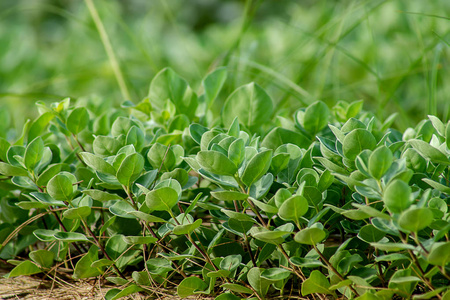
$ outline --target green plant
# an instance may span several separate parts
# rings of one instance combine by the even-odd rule
[[[158,293],[159,289],[176,283],[178,296],[185,297],[196,294],[217,295],[224,291],[217,299],[264,298],[278,294],[285,298],[293,295],[320,298],[390,299],[395,295],[406,298],[426,299],[448,295],[450,252],[448,203],[449,199],[450,125],[433,116],[403,133],[391,128],[394,116],[382,122],[369,113],[362,111],[362,102],[339,102],[332,109],[319,100],[297,111],[291,119],[273,119],[273,99],[262,87],[252,83],[238,88],[228,96],[219,115],[210,107],[226,82],[227,70],[219,67],[203,79],[204,94],[197,95],[187,82],[169,68],[157,74],[151,83],[148,97],[137,104],[127,101],[119,108],[105,111],[73,105],[68,98],[48,106],[38,102],[40,117],[26,125],[20,138],[12,143],[0,137],[1,257],[15,266],[7,276],[29,275],[43,272],[56,277],[58,266],[72,267],[74,279],[101,277],[119,286],[106,293],[106,299],[115,299],[137,292]],[[25,254],[29,255],[29,260],[15,259]]]

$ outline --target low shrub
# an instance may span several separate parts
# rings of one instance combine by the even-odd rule
[[[332,108],[319,101],[297,111],[291,119],[275,118],[273,100],[259,85],[252,83],[242,86],[228,96],[220,115],[211,108],[227,77],[227,70],[220,67],[203,80],[203,94],[197,95],[183,79],[170,69],[163,70],[152,80],[148,97],[137,104],[127,101],[119,108],[105,108],[102,104],[72,105],[69,98],[49,106],[37,102],[40,117],[25,124],[22,136],[12,143],[0,137],[1,258],[15,266],[6,277],[44,273],[50,277],[57,276],[60,267],[72,270],[73,279],[102,277],[118,286],[106,293],[106,299],[115,299],[138,292],[158,293],[162,288],[176,285],[178,296],[183,297],[198,294],[212,295],[219,299],[288,297],[382,299],[397,297],[421,299],[449,297],[450,227],[448,207],[449,202],[450,126],[433,116],[403,133],[391,128],[395,115],[382,122],[370,113],[362,111],[362,102],[339,102]]]

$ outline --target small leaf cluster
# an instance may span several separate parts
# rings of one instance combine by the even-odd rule
[[[213,110],[214,102],[227,78],[227,69],[219,68],[206,76],[203,82],[203,92],[199,95],[171,69],[162,70],[152,81],[148,97],[136,104],[126,100],[118,109],[93,104],[88,107],[73,105],[69,98],[50,105],[38,102],[40,117],[25,124],[22,136],[13,142],[0,138],[0,228],[1,244],[0,257],[15,266],[7,277],[40,273],[58,277],[58,267],[71,267],[73,279],[104,278],[117,286],[106,293],[105,299],[117,299],[137,292],[156,293],[175,283],[179,297],[201,294],[227,299],[285,297],[388,299],[396,297],[423,299],[448,297],[450,275],[450,214],[448,210],[450,190],[450,125],[433,116],[402,133],[391,128],[395,115],[382,122],[369,113],[362,111],[362,101],[348,102],[341,101],[331,108],[319,100],[297,111],[291,119],[272,117],[273,101],[265,90],[255,83],[246,84],[230,94],[220,112]]]

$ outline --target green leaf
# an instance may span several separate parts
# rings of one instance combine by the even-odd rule
[[[230,283],[226,283],[219,286],[221,287],[228,290],[238,293],[253,294],[254,292],[250,289],[244,286],[237,284]]]
[[[307,258],[295,256],[294,256],[290,258],[290,261],[293,265],[306,268],[311,268],[324,267],[323,263],[320,260],[316,259]]]
[[[369,173],[376,179],[380,179],[386,172],[390,167],[393,161],[393,155],[390,149],[384,145],[379,147],[373,151],[369,158],[369,166],[368,164]]]
[[[122,162],[117,172],[117,178],[120,183],[128,187],[130,186],[132,182],[138,178],[144,167],[144,158],[138,153],[134,153],[127,156]]]
[[[360,229],[358,234],[358,238],[368,243],[377,242],[381,240],[386,234],[386,233],[379,230],[371,224],[367,224]]]
[[[401,214],[398,220],[398,223],[401,228],[405,230],[417,233],[419,231],[429,226],[433,222],[434,216],[432,210],[429,208],[413,208],[405,211]]]
[[[237,139],[231,143],[228,149],[228,157],[236,166],[240,166],[245,156],[245,143],[243,139],[239,138]]]
[[[10,278],[19,276],[24,275],[31,275],[35,274],[40,273],[42,272],[40,268],[37,265],[30,261],[23,261],[13,269],[12,269],[10,273],[5,276],[5,277]]]
[[[288,189],[284,188],[280,188],[275,194],[274,197],[276,206],[279,208],[280,208],[283,203],[292,196],[292,194]]]
[[[30,252],[29,257],[38,265],[44,268],[50,268],[53,264],[55,253],[51,251],[42,249]]]
[[[231,229],[236,231],[240,233],[247,234],[247,232],[251,229],[254,224],[254,222],[238,220],[234,218],[230,218],[227,223],[228,223],[228,225]]]
[[[225,257],[224,258],[220,263],[220,269],[225,270],[232,272],[237,269],[240,265],[242,261],[242,256],[238,254],[239,255],[229,255]]]
[[[366,149],[373,150],[376,146],[377,143],[375,137],[368,131],[364,129],[359,128],[353,130],[345,136],[342,147],[344,156],[349,159],[354,160],[357,156],[361,152]]]
[[[149,272],[149,273],[158,275],[167,274],[167,272],[174,270],[171,265],[172,264],[170,261],[166,260],[167,256],[163,256],[166,258],[151,258],[147,260],[146,265]],[[183,255],[178,255],[181,256]]]
[[[122,298],[144,290],[142,288],[134,284],[128,286],[122,290],[118,289],[113,289],[107,292],[105,296],[105,299],[108,300],[114,300]],[[109,292],[112,291],[114,292]]]
[[[450,149],[450,121],[449,121],[446,126],[446,128],[445,135],[447,148]],[[450,295],[449,292],[446,294]]]
[[[430,253],[427,258],[427,261],[432,264],[444,267],[445,266],[450,262],[450,242],[437,242],[439,243],[434,243],[431,249]]]
[[[400,293],[405,298],[410,298],[411,295],[418,281],[422,281],[417,277],[411,275],[414,274],[410,267],[406,269],[399,269],[392,275],[387,288],[397,290],[397,293]]]
[[[37,200],[41,203],[45,204],[47,206],[53,205],[60,206],[66,206],[63,201],[58,201],[54,199],[49,195],[46,193],[33,192],[29,194],[31,195]]]
[[[427,158],[433,162],[433,163],[437,163],[446,165],[450,165],[450,161],[446,155],[436,148],[424,141],[415,139],[413,139],[408,141],[414,149],[416,149],[423,157]]]
[[[252,198],[251,200],[255,206],[262,210],[263,211],[270,214],[274,214],[278,213],[279,209],[275,206],[271,204],[275,204],[273,202],[270,204],[265,203]]]
[[[197,292],[205,290],[208,286],[204,281],[197,277],[189,277],[184,279],[184,280],[180,282],[177,288],[177,293],[179,297],[184,298],[193,295]]]
[[[97,136],[94,141],[93,144],[93,150],[95,155],[98,155],[103,157],[115,155],[123,145],[123,142],[113,137],[105,136]]]
[[[28,174],[27,170],[24,169],[24,168],[11,165],[7,163],[1,162],[0,163],[0,174],[11,177],[14,176],[27,176]]]
[[[230,275],[230,271],[226,270],[220,270],[216,271],[212,271],[207,274],[207,277],[212,278],[225,277],[229,277]]]
[[[54,237],[59,240],[62,241],[71,243],[72,242],[84,241],[88,241],[87,237],[83,234],[75,232],[58,232],[54,234]]]
[[[49,166],[41,173],[37,179],[36,184],[41,187],[47,185],[50,179],[62,171],[70,171],[70,166],[67,164],[61,163],[57,163],[59,164],[53,164]]]
[[[150,244],[154,243],[158,241],[158,238],[156,238],[152,236],[123,236],[124,243],[136,245],[137,244]]]
[[[414,246],[409,244],[397,243],[370,243],[372,246],[380,250],[390,252],[396,252],[404,250],[416,250]]]
[[[93,189],[89,189],[91,190],[85,190],[81,192],[91,197],[93,199],[99,201],[119,200],[122,200],[122,197],[116,194],[112,194],[104,191]]]
[[[207,75],[202,82],[205,92],[207,103],[207,109],[211,104],[216,98],[223,86],[227,77],[227,71],[226,67],[219,67],[212,72]]]
[[[122,218],[130,219],[134,219],[132,212],[133,212],[137,211],[131,206],[131,204],[126,201],[116,201],[113,205],[109,207],[109,211],[114,215],[118,216]]]
[[[100,268],[110,266],[114,264],[114,262],[108,259],[100,259],[95,261],[89,266],[92,268]]]
[[[296,234],[294,238],[295,241],[302,244],[313,245],[315,245],[320,242],[326,237],[326,233],[323,229],[315,227],[310,227],[312,228],[307,228],[303,229]]]
[[[361,220],[366,219],[370,217],[367,213],[361,210],[346,210],[341,213],[341,214],[346,217],[353,220]]]
[[[146,196],[145,201],[150,210],[155,211],[170,211],[174,205],[178,202],[178,195],[177,191],[170,187],[163,187],[150,191]]]
[[[197,97],[186,81],[177,74],[171,68],[165,68],[156,75],[151,82],[148,96],[152,104],[157,110],[161,111],[165,108],[167,100],[169,100],[175,105],[177,114],[185,113],[190,119],[194,118],[196,109],[198,104]]]
[[[383,261],[388,261],[388,262],[400,260],[410,260],[410,257],[407,256],[403,254],[397,253],[393,253],[395,254],[389,254],[376,257],[375,260],[376,262]]]
[[[221,209],[222,212],[226,214],[229,218],[232,218],[241,221],[245,221],[250,222],[257,223],[253,218],[248,215],[244,213],[237,212],[225,209]]]
[[[437,288],[429,292],[423,294],[417,295],[413,295],[412,299],[416,300],[417,299],[436,299],[436,296],[442,292],[448,289],[449,288],[445,286],[443,287]],[[449,291],[448,293],[447,291],[447,295],[443,295],[442,298],[443,299],[447,300],[450,295]]]
[[[202,223],[202,219],[199,219],[194,222],[194,223],[182,225],[176,225],[173,230],[173,233],[177,235],[191,234],[194,230],[200,227]]]
[[[62,173],[55,175],[48,183],[47,187],[47,191],[50,196],[55,199],[64,201],[71,200],[74,193],[74,186],[71,184],[73,183],[69,177]],[[75,186],[75,191],[76,189],[76,184]]]
[[[123,134],[125,137],[133,126],[139,127],[137,123],[131,119],[127,117],[119,116],[114,122],[111,127],[111,133],[113,137],[117,137]]]
[[[89,122],[89,114],[86,108],[84,107],[78,107],[73,110],[69,115],[67,119],[66,125],[68,130],[75,135],[76,135],[88,126]]]
[[[124,253],[129,246],[124,241],[123,235],[119,234],[115,234],[109,238],[104,247],[106,249],[105,250],[112,260],[116,261],[116,263],[122,258],[126,259],[126,255],[124,255]]]
[[[280,231],[282,230],[276,231],[277,230],[273,231],[267,229],[263,227],[253,227],[250,231],[250,233],[255,239],[260,240],[264,242],[278,245],[279,244],[283,243],[285,239],[284,236],[289,235],[292,233],[289,231]]]
[[[235,118],[237,116],[242,124],[251,129],[261,125],[267,122],[271,119],[273,110],[273,104],[269,95],[258,85],[254,83],[251,83],[240,87],[233,92],[228,98],[223,106],[222,115],[222,119],[225,127],[229,127]]]
[[[294,195],[283,202],[280,208],[278,213],[282,219],[289,221],[293,221],[297,223],[302,216],[308,211],[308,202],[304,196],[298,195]]]
[[[241,298],[234,295],[230,293],[224,293],[220,295],[215,298],[214,300],[240,300]]]
[[[322,193],[329,188],[334,181],[335,177],[333,176],[329,170],[325,170],[320,177],[318,184],[318,186],[317,186],[320,192],[322,192]]]
[[[257,199],[261,199],[265,197],[271,188],[273,184],[274,180],[274,176],[270,173],[266,173],[268,174],[263,175],[259,180],[255,182],[250,186],[249,193],[252,198]]]
[[[287,144],[292,144],[297,145],[302,148],[308,148],[311,143],[311,139],[305,136],[304,134],[280,127],[275,127],[266,135],[261,143],[261,146],[270,149],[275,150],[282,145]]]
[[[261,277],[263,278],[271,281],[274,282],[286,279],[290,276],[291,272],[291,271],[281,268],[268,268],[270,269],[266,269],[261,273]]]
[[[149,274],[146,270],[144,270],[140,272],[136,271],[133,272],[132,275],[133,280],[139,285],[142,286],[151,286],[152,284]]]
[[[441,192],[448,194],[450,194],[450,187],[446,186],[435,181],[431,179],[426,178],[422,178],[422,181],[426,182],[428,184],[435,189],[436,189]]]
[[[145,141],[145,135],[142,130],[138,127],[134,125],[133,125],[128,132],[126,136],[125,144],[130,145],[134,145],[135,148],[137,152],[141,151],[144,145]]]
[[[1,137],[0,138],[0,160],[6,162],[8,160],[7,157],[7,152],[10,147],[10,143],[5,139]]]
[[[328,107],[324,102],[320,101],[316,101],[307,107],[305,111],[299,114],[297,114],[297,118],[301,117],[300,118],[299,122],[305,130],[314,135],[324,128],[328,123],[330,115],[330,111]]]
[[[55,116],[53,112],[48,111],[39,116],[30,126],[28,133],[27,140],[30,141],[34,140],[34,139],[40,135],[48,124],[54,117]],[[1,156],[0,154],[0,158],[1,160]]]
[[[313,270],[315,271],[312,271],[308,279],[304,281],[301,287],[302,296],[306,296],[307,295],[316,293],[325,294],[333,294],[333,292],[328,288],[330,288],[330,284],[324,274],[317,270]]]
[[[266,279],[261,276],[264,270],[264,269],[256,267],[252,267],[247,274],[247,279],[249,283],[255,290],[259,295],[263,297],[267,294],[269,287],[272,282],[271,281]]]
[[[155,143],[150,149],[147,154],[147,158],[153,168],[158,169],[162,166],[161,171],[169,171],[174,168],[176,164],[176,160],[174,152],[167,146],[163,145],[159,143]]]
[[[49,206],[42,203],[34,201],[20,201],[22,202],[17,202],[16,205],[21,208],[26,210],[47,208]]]
[[[365,212],[368,216],[372,217],[376,217],[385,219],[390,220],[390,216],[381,212],[374,208],[370,206],[366,205],[362,205],[354,203],[352,203],[353,206],[357,208],[361,211]]]
[[[16,146],[16,145],[10,147],[7,152],[7,159],[10,165],[17,167],[25,168],[25,167],[21,162],[25,153],[25,147],[21,146]]]
[[[56,238],[54,237],[55,231],[53,230],[39,229],[37,229],[33,231],[33,235],[41,241],[46,242],[50,242],[55,240]]]
[[[208,131],[208,128],[196,123],[194,123],[189,126],[189,132],[191,137],[196,143],[200,145],[203,134]]]
[[[44,152],[44,143],[41,137],[38,137],[29,143],[26,149],[24,156],[24,163],[26,167],[29,171],[33,171],[36,165],[38,164],[42,157]]]
[[[234,191],[219,191],[215,192],[211,192],[211,196],[221,201],[223,201],[246,200],[248,197],[248,195],[240,192]]]
[[[104,112],[94,120],[93,126],[93,130],[94,134],[99,135],[105,135],[109,134],[110,130],[110,120],[108,114],[108,112]]]
[[[102,274],[103,272],[98,268],[92,268],[91,266],[94,262],[98,260],[98,247],[94,246],[91,246],[89,250],[77,263],[74,270],[73,277],[76,279],[80,279],[94,277]]]
[[[234,176],[237,171],[237,167],[228,157],[221,153],[216,151],[199,151],[196,158],[201,167],[208,172],[219,175],[225,175]]]
[[[276,175],[287,167],[289,163],[290,159],[290,155],[287,153],[281,153],[274,155],[272,158],[270,169],[271,173],[272,173],[275,175]]]
[[[343,175],[348,175],[349,173],[346,169],[327,159],[322,157],[314,157],[313,156],[314,160],[316,160],[327,169],[330,170],[333,174],[335,173]]]
[[[90,215],[91,211],[91,208],[88,206],[80,206],[82,207],[72,208],[71,208],[65,211],[64,212],[63,214],[65,218],[70,219],[83,219]]]
[[[411,205],[410,198],[411,192],[411,188],[408,184],[401,180],[395,179],[389,183],[385,190],[383,194],[383,201],[387,209],[392,213],[399,213],[407,209]]]
[[[154,222],[158,222],[163,223],[167,222],[167,221],[163,219],[146,213],[139,211],[129,211],[127,213],[136,217],[148,223]]]
[[[81,158],[86,164],[87,165],[96,171],[107,174],[115,175],[117,173],[116,172],[113,166],[107,162],[102,158],[91,153],[85,152],[84,152],[79,153],[79,154]]]
[[[255,155],[249,162],[245,168],[243,173],[241,177],[242,182],[249,187],[255,182],[260,179],[264,175],[265,175],[268,170],[270,166],[273,150],[265,150]]]

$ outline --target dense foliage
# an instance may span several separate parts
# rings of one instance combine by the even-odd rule
[[[450,123],[445,124],[433,115],[403,133],[391,128],[395,115],[382,122],[369,113],[362,111],[362,101],[349,102],[341,101],[330,109],[324,102],[317,101],[297,111],[292,118],[275,118],[273,100],[261,86],[252,83],[239,87],[228,96],[219,116],[211,109],[227,79],[227,68],[218,68],[203,79],[203,94],[197,95],[185,81],[170,69],[163,69],[151,82],[148,96],[136,105],[126,100],[118,109],[96,103],[74,103],[67,99],[48,105],[37,101],[39,117],[25,125],[21,137],[13,142],[0,137],[0,222],[1,258],[14,266],[7,277],[43,273],[52,278],[58,278],[61,267],[76,279],[96,277],[117,284],[106,294],[106,299],[115,299],[137,292],[158,293],[161,289],[175,285],[180,297],[198,294],[214,295],[219,299],[228,299],[302,296],[320,298],[391,299],[395,295],[405,298],[427,299],[448,297],[450,273],[449,209]]]

